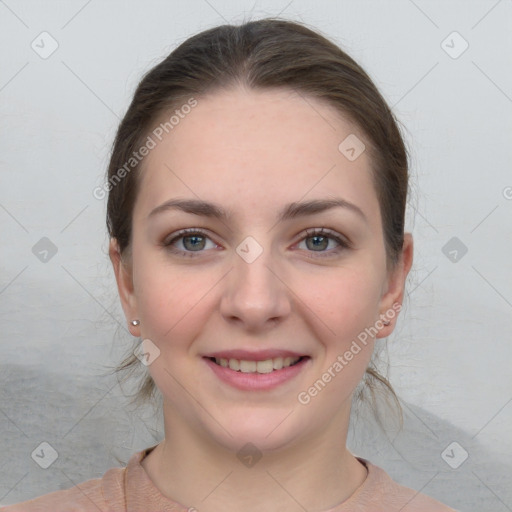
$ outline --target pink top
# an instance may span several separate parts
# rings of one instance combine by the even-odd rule
[[[105,472],[102,478],[88,480],[69,489],[56,491],[21,503],[0,508],[0,512],[135,512],[192,512],[197,510],[191,506],[186,507],[165,496],[156,488],[141,464],[143,459],[156,445],[132,455],[125,468],[114,467]],[[398,484],[381,468],[372,464],[368,460],[357,457],[368,469],[367,478],[349,499],[326,512],[456,512],[455,510],[423,494]]]

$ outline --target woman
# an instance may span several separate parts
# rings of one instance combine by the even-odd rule
[[[140,398],[149,397],[157,387],[163,398],[165,440],[132,456],[126,468],[112,468],[102,477],[4,509],[8,511],[72,510],[325,511],[338,512],[447,511],[454,510],[431,498],[395,483],[383,470],[345,448],[352,399],[360,381],[370,386],[390,383],[377,373],[371,361],[376,342],[393,332],[413,258],[412,235],[403,231],[408,184],[407,153],[394,117],[367,74],[337,46],[303,25],[276,18],[214,28],[189,38],[144,77],[119,128],[112,153],[107,179],[110,253],[122,305],[131,333],[143,342],[122,368],[143,362],[150,372],[140,389]]]

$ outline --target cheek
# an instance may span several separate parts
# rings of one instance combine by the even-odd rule
[[[347,400],[361,380],[370,361],[374,347],[373,333],[369,329],[378,318],[379,288],[376,284],[377,276],[372,274],[367,267],[358,271],[345,269],[332,277],[309,281],[309,288],[305,282],[301,295],[309,298],[303,311],[311,310],[308,315],[314,335],[323,346],[323,352],[319,352],[319,365],[314,378],[297,398],[301,404],[313,403],[320,416],[326,408],[335,407]]]
[[[314,312],[319,324],[324,325],[322,337],[330,347],[342,350],[366,328],[372,325],[378,319],[378,309],[380,297],[380,277],[370,265],[348,268],[340,268],[336,273],[330,272],[323,275],[319,274],[314,278],[303,279],[299,297],[304,297],[303,302]]]
[[[202,315],[208,302],[208,291],[212,289],[218,280],[208,272],[199,272],[192,267],[166,264],[159,255],[143,254],[142,250],[140,255],[134,254],[134,283],[135,291],[138,301],[138,309],[141,322],[141,333],[159,346],[172,342],[173,346],[177,346],[194,338],[194,330],[199,330],[203,322]]]

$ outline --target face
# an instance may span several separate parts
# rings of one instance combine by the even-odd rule
[[[366,151],[351,162],[337,147],[350,133],[365,141],[364,134],[341,117],[334,109],[312,98],[305,99],[290,91],[252,91],[234,89],[199,98],[196,105],[146,157],[141,173],[140,187],[133,214],[132,251],[123,266],[113,243],[110,249],[127,322],[137,317],[141,325],[131,330],[161,352],[148,368],[164,398],[166,422],[179,417],[199,435],[236,450],[249,441],[264,449],[289,445],[324,431],[329,425],[338,430],[348,419],[351,395],[364,374],[374,348],[374,334],[361,336],[401,299],[406,271],[391,273],[386,268],[386,258],[378,200],[371,181],[369,156]],[[378,337],[388,336],[392,328],[379,325]],[[353,207],[335,206],[321,201],[344,201]],[[303,358],[291,367],[278,369],[281,364],[291,364],[299,357]],[[193,201],[179,207],[169,201]]]

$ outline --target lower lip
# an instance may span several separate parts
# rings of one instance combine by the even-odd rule
[[[245,373],[233,370],[228,367],[221,366],[207,358],[203,358],[207,364],[218,378],[236,388],[242,390],[270,390],[292,379],[300,373],[310,361],[310,357],[305,357],[294,365],[267,373]]]

